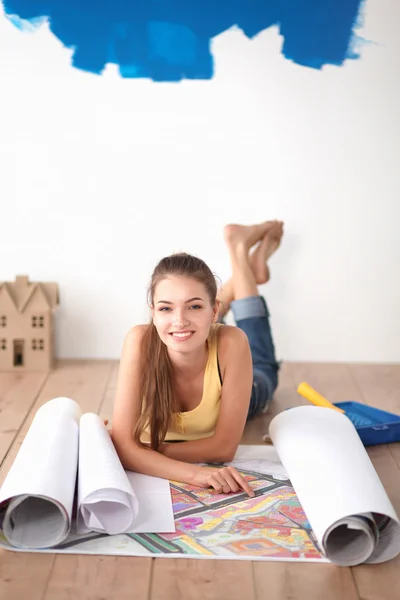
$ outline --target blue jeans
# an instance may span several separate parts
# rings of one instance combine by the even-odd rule
[[[248,338],[251,350],[253,369],[253,383],[248,416],[248,420],[266,410],[271,400],[278,383],[278,372],[281,364],[276,361],[275,350],[269,320],[269,312],[265,300],[262,296],[253,296],[233,301],[230,306],[237,326],[245,332]]]

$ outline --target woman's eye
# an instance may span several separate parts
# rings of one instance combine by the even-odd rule
[[[164,312],[170,310],[170,308],[168,307],[162,307],[158,310],[161,312]]]
[[[199,305],[193,305],[192,304],[191,309],[200,309],[203,308]]]

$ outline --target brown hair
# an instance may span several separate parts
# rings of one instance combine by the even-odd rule
[[[142,410],[134,431],[134,439],[139,442],[141,434],[145,428],[149,426],[150,434],[151,448],[157,450],[159,445],[163,442],[175,410],[172,385],[172,367],[166,345],[162,342],[152,319],[143,339],[141,357],[142,361],[140,393],[142,401]],[[148,303],[152,305],[157,284],[170,275],[182,276],[192,278],[204,285],[212,305],[214,306],[217,294],[217,287],[216,280],[211,270],[204,261],[194,256],[184,253],[177,253],[162,259],[154,269],[148,291]]]

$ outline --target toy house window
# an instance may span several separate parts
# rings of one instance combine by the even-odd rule
[[[6,327],[7,325],[7,317],[5,316],[0,316],[0,327]]]
[[[5,339],[1,339],[0,342],[0,349],[3,350],[7,350],[7,340]]]
[[[38,327],[43,328],[44,326],[44,317],[42,316],[32,316],[32,327],[34,328]]]
[[[32,339],[32,350],[36,351],[37,350],[42,351],[40,350],[44,350],[44,340],[42,339]]]

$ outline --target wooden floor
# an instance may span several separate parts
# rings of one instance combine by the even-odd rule
[[[251,600],[255,599],[282,600],[394,600],[400,598],[400,557],[381,565],[344,568],[323,564],[148,558],[17,553],[0,550],[0,600],[125,600],[136,599],[157,600]],[[84,411],[98,412],[102,417],[110,419],[118,365],[116,361],[62,361],[51,374],[29,373],[24,374],[0,373],[0,486],[16,455],[34,414],[40,405],[57,396],[70,396],[79,403]],[[285,409],[305,402],[296,392],[297,385],[304,379],[332,401],[355,400],[400,414],[400,365],[341,365],[284,363],[281,370],[280,384],[269,414],[250,423],[244,432],[243,443],[259,444],[272,416]],[[396,510],[400,515],[400,444],[369,448],[369,454]]]

